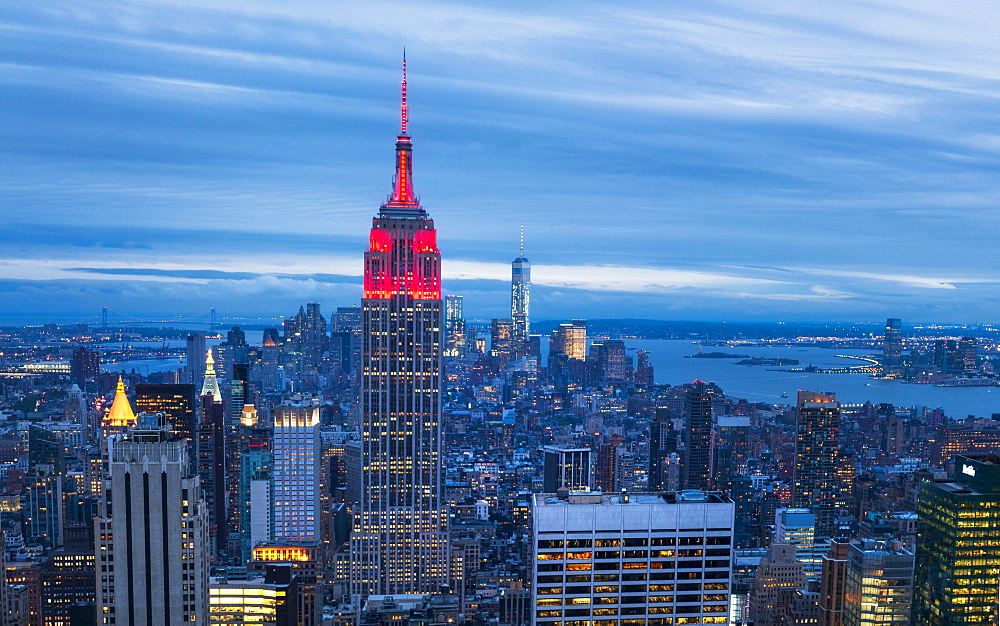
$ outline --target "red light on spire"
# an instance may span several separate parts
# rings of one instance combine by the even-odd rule
[[[407,135],[408,106],[407,101],[406,61],[405,47],[403,53],[402,71],[401,94],[401,135]]]

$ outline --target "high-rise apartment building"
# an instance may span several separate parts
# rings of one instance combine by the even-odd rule
[[[507,365],[518,357],[523,348],[523,343],[518,340],[515,335],[515,326],[513,320],[507,319],[492,319],[491,324],[491,334],[490,353],[493,358],[497,368],[502,371]]]
[[[1000,621],[1000,457],[996,454],[956,455],[954,479],[944,482],[922,482],[918,492],[916,557],[912,621],[914,626],[950,626],[962,624],[992,624]]]
[[[537,494],[533,495],[531,566],[533,622],[539,626],[572,623],[612,626],[621,623],[654,626],[683,623],[700,624],[727,624],[731,587],[733,503],[715,494],[691,491],[679,493],[626,493],[572,492],[560,494]]]
[[[92,380],[96,378],[100,372],[100,353],[85,347],[78,347],[73,350],[70,362],[70,380],[75,383],[83,386],[87,380]]]
[[[26,538],[34,544],[41,545],[47,548],[55,548],[63,545],[63,531],[65,521],[63,517],[63,484],[66,476],[52,464],[40,463],[34,465],[24,480],[26,498],[24,504]]]
[[[279,405],[274,410],[273,450],[274,502],[274,537],[276,542],[319,542],[321,538],[320,507],[320,468],[321,442],[319,430],[319,406]]]
[[[816,545],[815,515],[807,508],[791,508],[784,507],[776,509],[773,543],[787,543],[795,546],[797,560],[803,564],[803,570],[807,578],[820,578],[822,571],[822,556],[829,550],[826,541],[820,545]]]
[[[586,359],[587,339],[587,329],[586,320],[575,319],[570,323],[563,323],[553,330],[550,336],[550,354],[562,354],[571,359],[582,361]]]
[[[979,340],[974,337],[963,337],[958,344],[958,356],[960,360],[963,374],[972,374],[978,367],[978,356]]]
[[[866,539],[852,542],[849,548],[845,581],[844,626],[905,626],[910,624],[911,595],[913,586],[914,554],[897,542],[885,542]]]
[[[797,559],[796,548],[792,544],[772,543],[768,552],[761,560],[753,581],[748,600],[748,615],[750,622],[756,626],[783,626],[785,614],[789,613],[799,591],[805,588],[806,580],[802,565]]]
[[[902,337],[901,320],[898,318],[888,318],[886,322],[883,344],[882,375],[886,378],[897,378],[901,377],[903,373],[902,360]]]
[[[240,506],[241,513],[240,536],[242,561],[247,562],[251,557],[253,547],[263,543],[270,543],[274,541],[274,489],[273,456],[266,441],[260,440],[251,440],[247,451],[241,455]]]
[[[797,399],[795,453],[793,476],[793,506],[810,509],[816,516],[816,540],[827,538],[835,535],[837,510],[841,495],[840,485],[837,479],[837,457],[839,441],[840,415],[840,406],[833,396],[799,390]]]
[[[530,333],[530,276],[531,264],[524,255],[523,229],[522,231],[519,252],[519,256],[512,263],[512,275],[511,318],[513,322],[515,339],[523,344],[527,340]]]
[[[711,398],[706,389],[706,384],[702,381],[695,381],[685,400],[685,408],[687,428],[687,444],[684,449],[682,466],[683,476],[683,484],[685,488],[707,490],[713,488],[713,470],[714,438],[712,404]]]
[[[186,341],[186,357],[185,376],[184,381],[191,384],[197,385],[201,384],[204,376],[205,366],[205,355],[207,351],[206,338],[205,333],[201,332],[193,332],[187,334]]]
[[[441,296],[441,261],[434,224],[415,197],[412,180],[412,145],[407,130],[406,84],[404,63],[401,129],[396,145],[396,170],[393,191],[373,221],[369,249],[365,255],[364,294],[362,302],[363,348],[361,386],[362,440],[361,496],[351,540],[351,590],[353,595],[435,592],[448,580],[447,512],[442,500],[441,442],[441,401],[444,306]]]
[[[543,491],[547,493],[553,493],[564,487],[572,491],[589,491],[591,487],[591,448],[575,448],[560,446],[546,446],[543,450]]]
[[[844,588],[846,576],[847,560],[851,541],[846,538],[832,538],[828,544],[828,551],[823,555],[821,563],[821,577],[820,592],[818,600],[819,618],[818,626],[843,626],[844,608],[845,599]]]
[[[190,466],[186,440],[172,440],[167,429],[144,424],[125,435],[110,439],[105,495],[99,502],[99,514],[95,521],[98,613],[106,623],[133,626],[163,626],[173,624],[208,624],[208,514],[200,495],[199,479]]]
[[[226,418],[224,404],[209,394],[200,396],[201,403],[197,439],[196,470],[200,478],[200,490],[208,512],[208,520],[212,545],[209,549],[213,552],[226,548],[228,539],[227,512],[225,433]]]
[[[674,415],[668,408],[656,408],[653,419],[649,422],[648,483],[650,490],[679,490],[679,464],[675,463],[671,464],[672,458],[677,457],[676,452],[678,448],[678,431],[674,429],[673,423]]]
[[[195,457],[198,419],[197,418],[197,398],[194,384],[137,384],[135,388],[136,394],[136,410],[140,413],[163,413],[175,437],[190,440],[189,449],[193,462]]]
[[[591,347],[591,357],[594,367],[595,382],[600,385],[620,384],[632,380],[634,372],[631,359],[628,355],[624,340],[605,340],[594,342]]]
[[[463,306],[464,296],[448,295],[445,299],[445,342],[444,357],[458,357],[464,355],[466,343],[466,321],[464,317]]]
[[[618,433],[611,435],[608,442],[600,445],[597,452],[594,468],[593,484],[602,491],[608,493],[617,491],[620,478],[617,473],[619,467],[617,460],[622,449],[623,439]]]

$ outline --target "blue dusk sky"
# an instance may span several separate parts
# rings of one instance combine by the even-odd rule
[[[1000,2],[901,0],[825,2],[280,2],[249,0],[4,2],[0,11],[0,322],[96,320],[101,305],[126,316],[203,316],[214,306],[221,316],[283,317],[310,300],[331,308],[357,304],[370,219],[390,190],[398,120],[400,57],[406,47],[416,190],[439,228],[446,292],[464,295],[469,318],[508,316],[510,262],[516,255],[521,224],[533,270],[532,318],[607,317],[701,320],[786,320],[996,322],[1000,316],[1000,272],[996,268],[1000,187]]]

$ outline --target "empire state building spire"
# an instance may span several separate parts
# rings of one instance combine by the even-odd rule
[[[412,145],[407,131],[408,117],[406,68],[405,51],[404,53],[402,68],[401,95],[401,114],[400,133],[397,137],[396,150],[396,163],[393,190],[387,201],[381,208],[380,215],[391,216],[407,216],[418,217],[426,215],[419,202],[413,190],[412,177]]]

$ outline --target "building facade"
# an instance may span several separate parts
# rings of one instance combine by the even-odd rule
[[[836,476],[840,421],[840,406],[833,396],[799,390],[797,399],[795,452],[793,480],[793,503],[795,507],[810,509],[816,516],[815,534],[818,540],[835,536],[837,511],[841,496],[841,488]]]
[[[286,405],[274,407],[273,451],[273,507],[274,540],[278,542],[319,542],[321,538],[320,505],[320,474],[321,442],[319,430],[320,411],[318,406]],[[259,490],[266,490],[267,482],[258,485]],[[266,494],[260,493],[259,500],[264,501]]]
[[[107,620],[101,623],[135,626],[163,626],[171,624],[208,624],[208,577],[209,557],[208,512],[200,496],[199,479],[190,466],[186,440],[170,440],[169,430],[159,428],[136,429],[123,436],[110,439],[105,494],[99,502],[99,514],[95,521],[98,615]]]
[[[901,543],[865,540],[850,543],[847,563],[844,593],[844,626],[902,626],[910,624],[911,597],[913,588],[914,554],[903,547]]]
[[[720,495],[692,491],[677,493],[626,493],[614,495],[591,492],[534,495],[531,559],[532,606],[535,613],[533,623],[539,625],[589,624],[593,626],[635,626],[679,624],[728,624],[732,567],[733,503]]]
[[[955,456],[955,475],[951,481],[921,483],[918,494],[916,558],[913,600],[913,626],[950,626],[962,624],[991,624],[1000,621],[1000,456],[993,454]]]
[[[711,398],[706,391],[706,384],[702,381],[695,381],[685,400],[685,408],[687,423],[687,444],[684,450],[682,467],[683,473],[683,484],[685,488],[707,490],[713,487],[714,428]]]
[[[543,450],[543,492],[553,493],[564,487],[572,491],[589,491],[592,485],[591,462],[592,449],[588,448],[573,448],[561,446],[546,446]]]
[[[512,263],[511,318],[513,322],[515,338],[522,343],[526,342],[530,333],[530,276],[531,264],[524,255],[523,235],[522,231],[519,255]]]
[[[448,579],[447,512],[442,500],[441,440],[441,401],[444,306],[441,294],[441,257],[436,242],[436,227],[414,195],[412,180],[412,145],[407,130],[406,84],[404,63],[401,131],[396,142],[396,173],[392,194],[373,219],[369,249],[365,255],[364,290],[362,305],[362,355],[361,398],[362,426],[360,492],[350,544],[351,595],[359,598],[374,594],[436,592]]]

